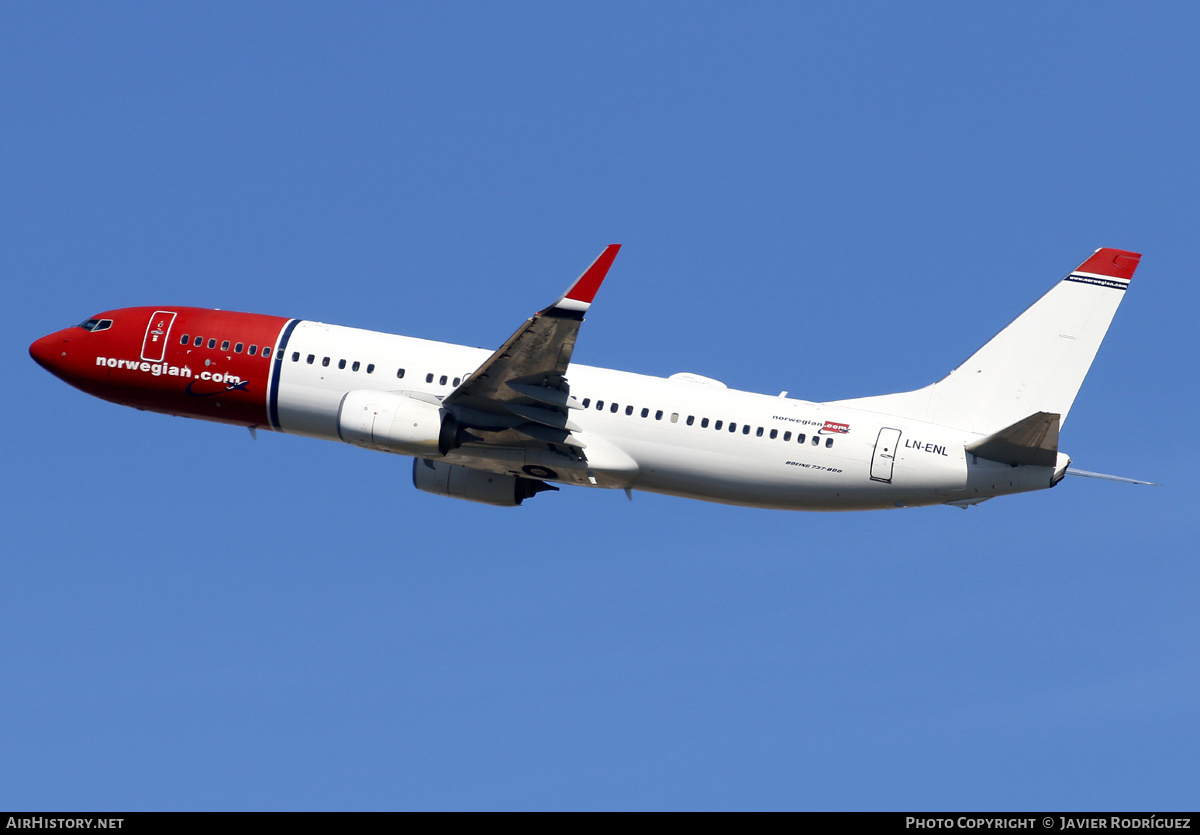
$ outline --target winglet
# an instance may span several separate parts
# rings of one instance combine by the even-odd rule
[[[1131,279],[1140,261],[1141,253],[1109,248],[1100,248],[1072,273],[1081,273],[1127,281]]]
[[[576,311],[580,313],[586,312],[611,266],[621,246],[620,244],[610,244],[571,286],[566,292],[552,307],[562,310]]]

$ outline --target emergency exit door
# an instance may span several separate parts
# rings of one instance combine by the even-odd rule
[[[870,477],[872,480],[891,484],[896,454],[902,434],[900,430],[892,428],[882,428],[879,433],[872,458]]]
[[[176,317],[176,312],[158,310],[153,313],[147,325],[141,353],[141,360],[155,363],[163,361],[171,327]]]

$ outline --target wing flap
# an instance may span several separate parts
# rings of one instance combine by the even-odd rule
[[[528,422],[515,427],[516,431],[530,438],[546,443],[573,447],[579,449],[585,449],[587,444],[580,439],[569,430],[548,426],[542,423]]]
[[[538,402],[559,408],[583,410],[582,404],[568,393],[559,389],[552,389],[534,384],[515,381],[507,381],[507,386],[522,395]]]
[[[552,409],[544,408],[540,406],[531,406],[519,403],[510,402],[505,404],[508,411],[528,421],[559,429],[565,429],[572,432],[580,431],[580,427],[566,417],[562,412]]]

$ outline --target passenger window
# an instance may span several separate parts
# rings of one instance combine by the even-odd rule
[[[806,437],[805,433],[797,433],[797,443],[801,444],[805,443]]]
[[[613,402],[610,407],[610,412],[614,414],[618,412],[620,406],[615,402]]]
[[[208,341],[207,347],[210,349],[215,349],[216,345],[216,339],[211,337]]]
[[[582,401],[582,405],[587,409],[590,405],[590,398],[584,398]]]
[[[751,427],[747,424],[742,426],[742,434],[747,435],[749,435]]]
[[[815,435],[814,435],[812,439],[812,445],[815,446],[819,446],[820,442],[820,440],[819,436]]]
[[[322,367],[328,367],[330,362],[330,358],[327,356],[323,358],[322,363]]]
[[[242,353],[244,346],[244,344],[240,342],[237,342],[234,347],[235,353]]]
[[[657,410],[655,414],[655,419],[657,420],[661,420],[663,416],[663,411],[661,410]]]
[[[443,385],[443,386],[447,384],[448,379],[447,375],[441,375],[439,379],[439,385]]]
[[[221,351],[228,351],[231,343],[227,340],[221,342]]]
[[[351,370],[355,372],[359,371],[360,367],[360,361],[354,361],[351,366]]]
[[[832,448],[834,441],[833,437],[826,438],[825,447],[828,448]]]
[[[347,362],[344,358],[339,360],[338,366],[339,370],[345,370]]]
[[[293,352],[292,359],[293,362],[298,362],[301,355],[297,352]]]
[[[737,428],[737,424],[734,422],[730,422],[728,431],[732,433],[735,433]]]
[[[396,376],[399,380],[405,376],[405,369],[403,368],[399,368],[397,372]]]
[[[425,380],[427,384],[433,382],[434,376],[432,373],[427,373]]]
[[[247,353],[251,356],[255,356],[257,352],[257,345],[251,344],[248,349]]]
[[[714,425],[714,429],[718,431],[722,429],[723,421],[721,420],[716,420]]]
[[[708,428],[709,424],[709,419],[706,417],[701,419],[701,427],[704,428]]]
[[[771,429],[769,434],[769,438],[773,440],[778,437],[778,429]]]
[[[686,421],[686,425],[690,426],[694,425],[695,418],[691,415],[689,415]]]
[[[631,406],[626,406],[625,410],[625,414],[630,417],[633,413],[634,409],[635,408],[630,405]]]
[[[197,336],[194,340],[194,347],[201,347],[203,343],[203,336]]]
[[[643,408],[640,413],[641,417],[643,418],[647,418],[649,414],[649,409],[647,408]]]
[[[597,400],[596,405],[596,409],[602,411],[604,406],[604,401],[602,400]]]
[[[263,358],[269,358],[272,352],[272,348],[268,346],[263,348],[261,354]]]
[[[372,374],[375,368],[375,364],[368,364],[366,369],[366,373],[368,374]]]
[[[306,359],[306,363],[312,365],[315,360],[315,355],[309,354]]]
[[[456,377],[452,380],[452,384],[456,387],[460,385],[461,379],[462,378]]]
[[[670,419],[672,423],[677,423],[679,418],[679,414],[677,413],[672,413],[672,414]]]
[[[784,441],[787,442],[791,440],[792,433],[789,431],[785,431],[783,438]]]
[[[180,340],[180,345],[186,345],[189,343],[190,339],[189,335],[183,335]]]
[[[756,430],[756,437],[762,437],[764,433],[764,428],[759,426]]]

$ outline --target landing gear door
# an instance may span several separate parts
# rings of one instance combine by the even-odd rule
[[[879,433],[872,458],[870,477],[872,480],[891,484],[895,459],[901,436],[901,431],[893,428],[882,428]]]
[[[141,352],[141,360],[149,362],[162,362],[165,355],[165,350],[171,327],[176,317],[176,312],[164,311],[159,310],[153,313],[148,323]]]

